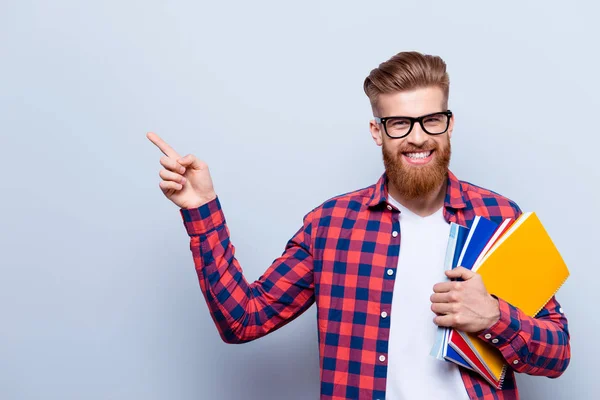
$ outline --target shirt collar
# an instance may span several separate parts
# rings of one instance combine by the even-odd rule
[[[450,171],[448,171],[448,182],[444,205],[447,208],[459,209],[467,207],[459,179]],[[374,207],[386,202],[388,194],[387,184],[387,176],[384,172],[375,185],[371,196],[367,203],[367,207]]]

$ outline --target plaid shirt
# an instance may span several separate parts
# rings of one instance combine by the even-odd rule
[[[228,343],[242,343],[256,339],[283,326],[297,317],[316,302],[320,361],[321,399],[385,399],[390,321],[395,315],[391,307],[401,241],[399,211],[387,203],[387,179],[384,173],[377,183],[366,188],[332,198],[305,215],[302,226],[287,244],[283,253],[255,283],[248,283],[242,274],[218,198],[196,209],[180,209],[187,231],[191,238],[191,249],[200,285],[212,317],[223,340]],[[496,390],[476,374],[461,368],[461,376],[470,399],[518,399],[513,371],[558,378],[569,364],[570,350],[567,320],[554,296],[535,318],[528,317],[518,309],[500,299],[500,321],[478,335],[500,350],[510,366],[502,390]],[[506,218],[515,218],[522,213],[515,203],[495,193],[458,180],[450,171],[443,215],[446,221],[470,226],[475,216],[479,215],[498,222]]]

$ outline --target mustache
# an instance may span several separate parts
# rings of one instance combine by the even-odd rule
[[[423,152],[437,150],[438,146],[434,144],[430,143],[425,143],[420,146],[412,145],[413,144],[403,146],[398,149],[398,153],[415,152]]]

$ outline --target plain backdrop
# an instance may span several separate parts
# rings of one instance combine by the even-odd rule
[[[572,336],[572,363],[560,379],[518,376],[522,399],[598,399],[598,267],[599,143],[598,7],[594,1],[504,1],[500,2],[426,1],[136,1],[0,0],[0,189],[0,398],[8,400],[51,399],[317,399],[319,380],[315,307],[273,335],[240,346],[221,343],[199,289],[186,234],[177,208],[159,190],[160,153],[145,137],[146,131],[155,131],[182,153],[194,153],[209,163],[246,278],[256,280],[278,255],[301,224],[303,215],[329,197],[373,184],[383,171],[380,148],[374,145],[368,131],[370,108],[361,86],[369,71],[399,51],[415,50],[444,57],[451,79],[450,107],[456,115],[451,168],[461,179],[492,189],[516,201],[524,211],[537,211],[573,273],[557,296],[569,319]]]

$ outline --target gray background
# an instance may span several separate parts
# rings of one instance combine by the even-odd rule
[[[257,279],[300,225],[304,214],[329,197],[374,183],[382,171],[381,152],[368,135],[370,109],[361,84],[371,69],[401,50],[418,50],[445,58],[451,78],[450,106],[456,115],[451,168],[459,177],[512,197],[524,210],[538,212],[573,273],[558,295],[571,324],[573,363],[562,378],[518,377],[523,399],[595,399],[600,385],[596,376],[599,290],[596,277],[600,196],[598,158],[598,7],[593,2],[517,1],[488,2],[396,1],[267,2],[0,0],[0,106],[1,156],[0,399],[309,399],[318,397],[318,356],[314,307],[292,324],[260,340],[244,345],[222,344],[202,298],[178,209],[163,197],[158,187],[159,153],[144,135],[154,129],[182,153],[194,153],[209,163],[247,279]]]

